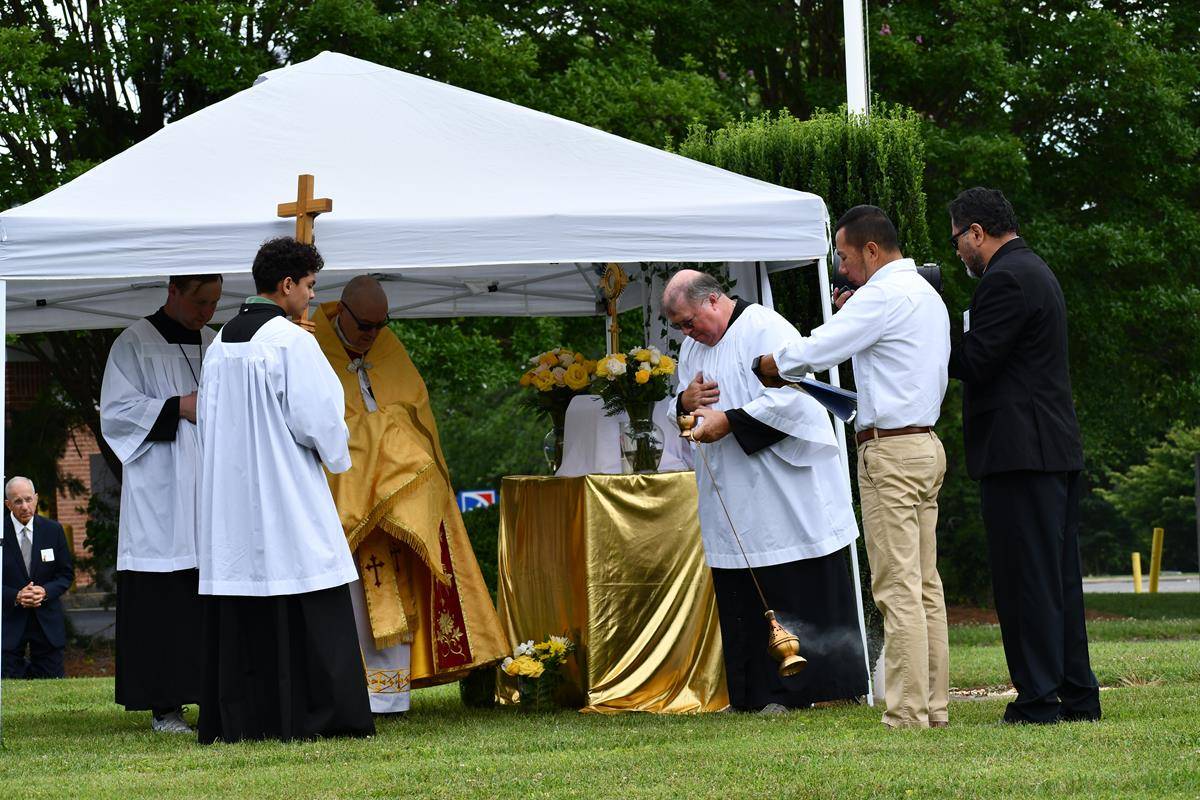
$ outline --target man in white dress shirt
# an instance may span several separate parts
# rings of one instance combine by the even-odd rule
[[[795,380],[852,359],[858,396],[858,414],[855,418],[861,509],[874,598],[883,615],[885,638],[885,725],[892,727],[936,727],[948,724],[948,646],[944,597],[936,563],[937,498],[945,472],[945,453],[934,430],[947,384],[947,366],[950,347],[948,314],[938,293],[917,273],[913,260],[902,257],[895,227],[880,208],[862,205],[850,209],[838,222],[834,241],[845,273],[858,288],[835,297],[841,308],[830,321],[759,359],[759,372],[764,376]]]

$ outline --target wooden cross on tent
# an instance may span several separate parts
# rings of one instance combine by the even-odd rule
[[[332,211],[332,200],[328,198],[313,198],[315,178],[310,174],[301,174],[298,178],[297,198],[294,202],[280,203],[277,208],[277,217],[296,217],[295,239],[306,244],[313,244],[313,222],[318,214]],[[308,319],[307,307],[297,322],[302,328],[315,333],[315,327]]]
[[[310,174],[300,174],[298,180],[297,197],[296,201],[278,204],[277,213],[278,217],[296,217],[295,238],[302,243],[313,244],[313,221],[318,214],[332,211],[332,200],[328,198],[313,198],[315,177]]]

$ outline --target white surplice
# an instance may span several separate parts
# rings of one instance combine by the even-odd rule
[[[342,388],[314,337],[280,315],[263,324],[248,341],[225,343],[219,334],[205,357],[198,411],[203,452],[198,543],[200,594],[254,596],[298,594],[344,585],[358,577],[321,465],[338,474],[351,468]]]
[[[849,483],[841,464],[830,417],[820,404],[803,392],[791,388],[765,389],[751,371],[753,357],[773,352],[796,335],[795,330],[781,315],[760,305],[750,304],[741,313],[712,348],[687,337],[681,349],[678,374],[680,394],[699,372],[719,384],[720,400],[712,407],[725,411],[739,408],[759,421],[788,435],[785,439],[747,456],[732,433],[715,443],[691,446],[702,448],[753,568],[829,555],[856,540],[859,533],[852,509]],[[738,570],[747,567],[703,461],[698,452],[693,459],[698,488],[701,531],[708,566]]]
[[[196,514],[200,452],[197,425],[181,419],[174,441],[146,441],[165,403],[172,397],[188,395],[198,389],[194,375],[200,375],[203,354],[216,335],[210,328],[200,329],[201,345],[168,343],[151,322],[143,318],[132,324],[116,340],[108,357],[101,389],[100,412],[103,437],[123,464],[117,562],[117,569],[150,572],[168,572],[196,568]]]

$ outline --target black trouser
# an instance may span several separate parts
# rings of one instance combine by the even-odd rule
[[[6,679],[35,678],[61,678],[65,677],[64,666],[64,648],[52,645],[47,638],[36,614],[30,613],[27,618],[25,631],[16,650],[3,650],[2,678]],[[28,659],[24,653],[28,645]]]
[[[986,528],[994,597],[1008,669],[1018,696],[1006,709],[1005,721],[1045,723],[1065,719],[1098,719],[1101,714],[1097,681],[1090,667],[1084,609],[1078,535],[1081,482],[1079,472],[1014,471],[987,476],[980,481],[981,510]]]

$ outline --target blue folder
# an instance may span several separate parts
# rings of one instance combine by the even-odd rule
[[[788,384],[796,388],[805,391],[824,407],[844,422],[849,424],[854,418],[857,411],[857,397],[856,393],[813,379],[805,378]]]

